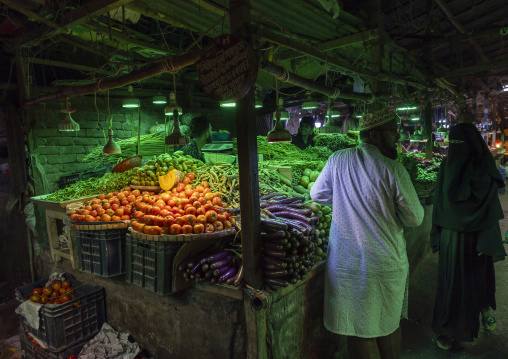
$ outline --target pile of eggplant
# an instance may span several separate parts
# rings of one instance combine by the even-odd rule
[[[315,240],[316,246],[314,253],[314,261],[319,262],[325,260],[326,256],[328,241],[329,234],[332,218],[332,210],[329,206],[320,205],[314,202],[308,202],[304,206],[312,211],[312,216],[318,217],[318,222],[316,226],[315,233],[317,237],[316,242]]]
[[[219,283],[237,286],[241,285],[243,281],[243,264],[239,259],[235,259],[235,255],[229,251],[225,250],[214,253],[207,252],[191,257],[184,261],[178,266],[178,270],[183,273],[183,277],[188,281],[194,280],[195,282],[202,283],[208,281],[213,284]]]
[[[296,283],[303,278],[312,268],[316,262],[314,254],[320,238],[320,230],[316,230],[320,220],[314,211],[305,204],[305,197],[295,197],[289,198],[282,194],[276,192],[262,196],[260,205],[264,216],[260,219],[263,254],[263,275],[265,287],[272,290]],[[321,255],[317,258],[321,260]]]

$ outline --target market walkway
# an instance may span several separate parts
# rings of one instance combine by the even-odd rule
[[[451,358],[458,359],[467,358],[496,359],[508,359],[508,260],[495,263],[497,293],[496,291],[497,309],[494,313],[497,322],[497,326],[494,332],[490,333],[485,332],[482,327],[477,340],[469,344],[464,344],[462,348],[453,348],[449,351],[443,351],[437,347],[435,336],[430,327],[432,318],[437,274],[437,255],[429,255],[420,265],[410,279],[409,306],[410,321],[404,321],[402,325],[403,335],[402,359],[414,359],[419,358],[432,359]],[[501,230],[504,235],[508,229],[508,194],[500,197],[506,219],[501,220]],[[508,253],[508,244],[504,246]]]

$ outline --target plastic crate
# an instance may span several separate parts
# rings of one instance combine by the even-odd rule
[[[127,228],[123,229],[95,230],[75,230],[78,259],[78,268],[82,271],[95,274],[106,277],[116,276],[125,272],[124,265],[125,241],[126,240]]]
[[[173,260],[181,247],[181,244],[170,242],[158,242],[138,239],[131,237],[128,233],[126,243],[126,281],[162,295],[171,293],[172,289],[172,282]]]
[[[87,342],[86,340],[76,345],[58,352],[53,352],[48,349],[44,349],[32,343],[25,332],[20,332],[20,339],[22,354],[23,358],[34,359],[67,359],[71,355],[78,355]]]
[[[71,276],[65,273],[65,278],[71,282],[71,286],[74,288],[77,297],[66,303],[58,305],[45,305],[40,309],[39,314],[40,321],[38,329],[31,327],[23,316],[19,314],[21,327],[24,331],[38,338],[46,343],[50,351],[57,352],[73,346],[96,335],[100,330],[103,324],[106,320],[104,288],[100,286],[89,286],[76,280]],[[24,286],[20,287],[15,290],[16,298],[18,305],[26,301],[23,294],[30,296],[34,288],[39,287],[44,287],[48,280],[46,279]],[[73,306],[79,302],[79,306]]]

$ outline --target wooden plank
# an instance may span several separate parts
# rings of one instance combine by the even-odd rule
[[[371,71],[353,65],[348,62],[331,57],[330,57],[324,52],[313,46],[309,46],[285,36],[266,29],[260,29],[260,36],[266,40],[302,53],[320,60],[325,61],[329,64],[338,68],[372,78],[376,78],[376,74]]]
[[[0,0],[0,2],[9,7],[29,17],[31,17],[37,21],[42,23],[48,26],[53,28],[60,29],[61,27],[53,22],[28,9],[23,6],[19,0]],[[66,30],[65,28],[62,29]]]
[[[131,3],[134,0],[93,0],[77,8],[77,9],[70,12],[63,17],[64,21],[62,25],[51,31],[48,31],[47,26],[51,25],[45,24],[46,26],[42,26],[34,30],[34,33],[43,35],[39,37],[33,37],[24,44],[28,45],[39,42],[44,39],[50,38],[58,34],[69,32],[71,27],[82,25],[92,19],[118,7]],[[0,0],[1,1],[14,1],[12,0]]]
[[[379,32],[375,29],[371,29],[373,30],[369,30],[345,36],[331,40],[319,43],[314,45],[317,49],[324,51],[328,51],[342,47],[358,45],[363,45],[363,42],[368,41],[375,39],[379,37]],[[306,55],[295,51],[288,51],[279,56],[280,61],[289,60],[295,58],[304,56]]]
[[[109,75],[115,74],[113,72],[93,67],[83,65],[75,64],[64,62],[53,60],[37,58],[23,58],[21,59],[34,63],[32,64],[37,64],[53,66],[58,67],[74,69],[79,71],[83,71],[96,73],[100,74]]]

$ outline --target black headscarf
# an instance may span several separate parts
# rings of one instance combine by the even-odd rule
[[[434,236],[440,227],[459,232],[482,232],[479,239],[478,248],[482,253],[495,252],[490,255],[500,255],[499,251],[505,252],[502,248],[502,239],[492,237],[500,237],[499,220],[505,217],[498,196],[498,189],[505,186],[503,179],[497,168],[493,157],[475,125],[466,123],[461,123],[451,128],[449,136],[450,143],[447,157],[441,164],[437,181],[433,214]],[[489,242],[480,243],[482,238]]]

